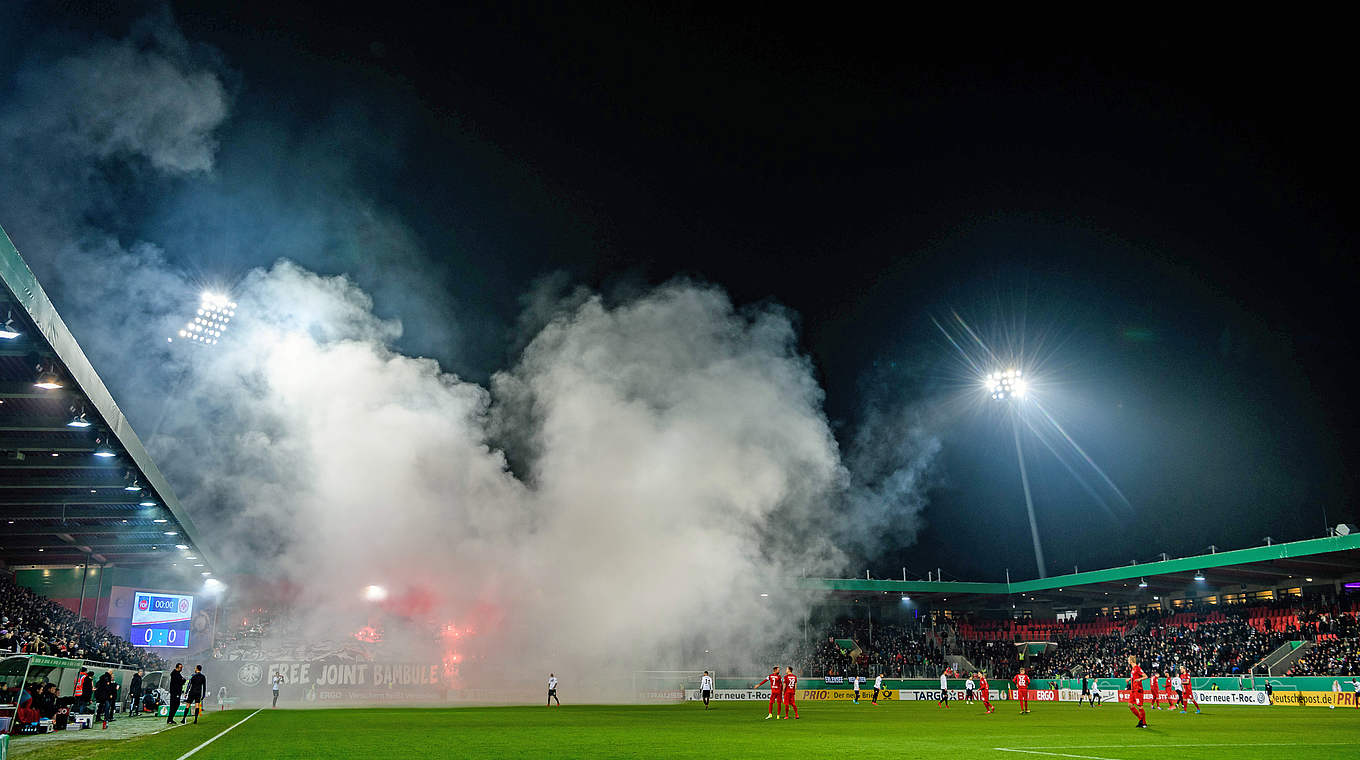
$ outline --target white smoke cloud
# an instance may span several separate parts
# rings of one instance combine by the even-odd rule
[[[227,94],[215,71],[189,64],[182,36],[172,29],[152,40],[104,41],[77,55],[66,56],[45,67],[25,72],[19,79],[25,131],[45,136],[75,159],[143,159],[158,171],[172,173],[206,172],[212,168],[216,142],[213,135],[228,113]]]
[[[406,618],[479,627],[484,662],[513,662],[515,671],[468,668],[468,679],[516,678],[550,669],[617,684],[631,668],[697,667],[695,642],[731,663],[743,662],[802,619],[802,601],[783,591],[794,575],[836,572],[844,558],[834,546],[852,520],[885,530],[916,515],[937,443],[927,436],[874,461],[875,482],[853,488],[826,417],[811,362],[798,351],[794,320],[778,307],[738,308],[715,286],[679,280],[616,302],[586,291],[532,300],[524,324],[535,327],[512,365],[484,387],[394,348],[404,326],[375,314],[373,299],[347,277],[324,277],[286,259],[249,269],[232,291],[238,311],[224,340],[212,348],[167,343],[196,299],[196,287],[155,244],[121,242],[115,231],[123,192],[103,170],[110,161],[151,166],[150,184],[212,170],[216,129],[227,116],[228,102],[218,73],[191,60],[178,33],[160,26],[152,42],[100,41],[84,52],[25,69],[18,107],[0,112],[0,172],[28,174],[35,193],[4,193],[25,233],[17,238],[92,359],[130,413],[208,542],[236,570],[277,577],[306,589],[299,622],[303,636],[344,636],[373,614],[358,596],[368,583],[387,585]]]

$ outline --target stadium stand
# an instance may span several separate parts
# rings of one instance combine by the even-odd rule
[[[890,677],[929,677],[938,674],[945,666],[944,652],[937,637],[924,627],[875,623],[870,634],[868,623],[863,621],[841,620],[836,623],[813,646],[800,650],[795,657],[802,674],[812,676],[859,674],[866,675],[881,673]],[[851,639],[859,645],[860,653],[854,656],[836,643],[838,639]]]
[[[843,620],[828,628],[815,646],[799,655],[806,675],[861,673],[911,677],[935,676],[946,666],[948,653],[960,654],[995,677],[1011,678],[1023,664],[1036,677],[1067,677],[1084,674],[1110,678],[1121,671],[1128,655],[1135,655],[1148,669],[1185,668],[1197,677],[1245,676],[1269,654],[1291,641],[1311,644],[1288,673],[1292,675],[1349,675],[1360,672],[1360,622],[1357,618],[1358,599],[1353,593],[1332,601],[1319,598],[1286,600],[1267,605],[1227,605],[1206,610],[1150,611],[1122,617],[1100,615],[1069,621],[1041,621],[960,617],[932,627],[875,624],[871,641],[865,622]],[[854,659],[835,642],[852,638],[864,651]],[[1021,642],[1042,642],[1044,651],[1022,655]]]
[[[17,586],[4,573],[0,573],[0,651],[18,653],[41,654],[137,666],[151,670],[164,668],[165,663],[158,656],[132,645],[105,629],[28,589]]]

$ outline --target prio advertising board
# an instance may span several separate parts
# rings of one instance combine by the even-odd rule
[[[190,624],[193,613],[194,596],[156,592],[134,591],[129,640],[134,645],[145,647],[189,648]]]

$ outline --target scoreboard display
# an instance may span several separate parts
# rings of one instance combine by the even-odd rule
[[[138,646],[153,647],[187,648],[189,644],[191,619],[193,614],[193,596],[153,592],[135,591],[133,595],[133,607],[131,616],[129,642]]]

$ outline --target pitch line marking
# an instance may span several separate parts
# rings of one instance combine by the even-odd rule
[[[177,760],[185,760],[190,757],[216,740],[260,712],[264,708],[260,708],[236,723],[191,750],[180,756]]]
[[[1114,758],[1109,758],[1087,755],[1053,752],[1048,752],[1032,750],[1005,748],[998,747],[993,749],[999,751],[1041,755],[1072,758],[1079,758],[1083,760],[1118,760]]]
[[[1030,749],[1091,749],[1114,748],[1163,748],[1182,747],[1187,748],[1210,747],[1263,746],[1332,746],[1349,745],[1353,742],[1284,742],[1276,743],[1254,742],[1243,743],[1167,744],[1125,744],[1103,745],[1040,745]],[[994,750],[1007,751],[1026,751],[1018,749],[998,747]]]

